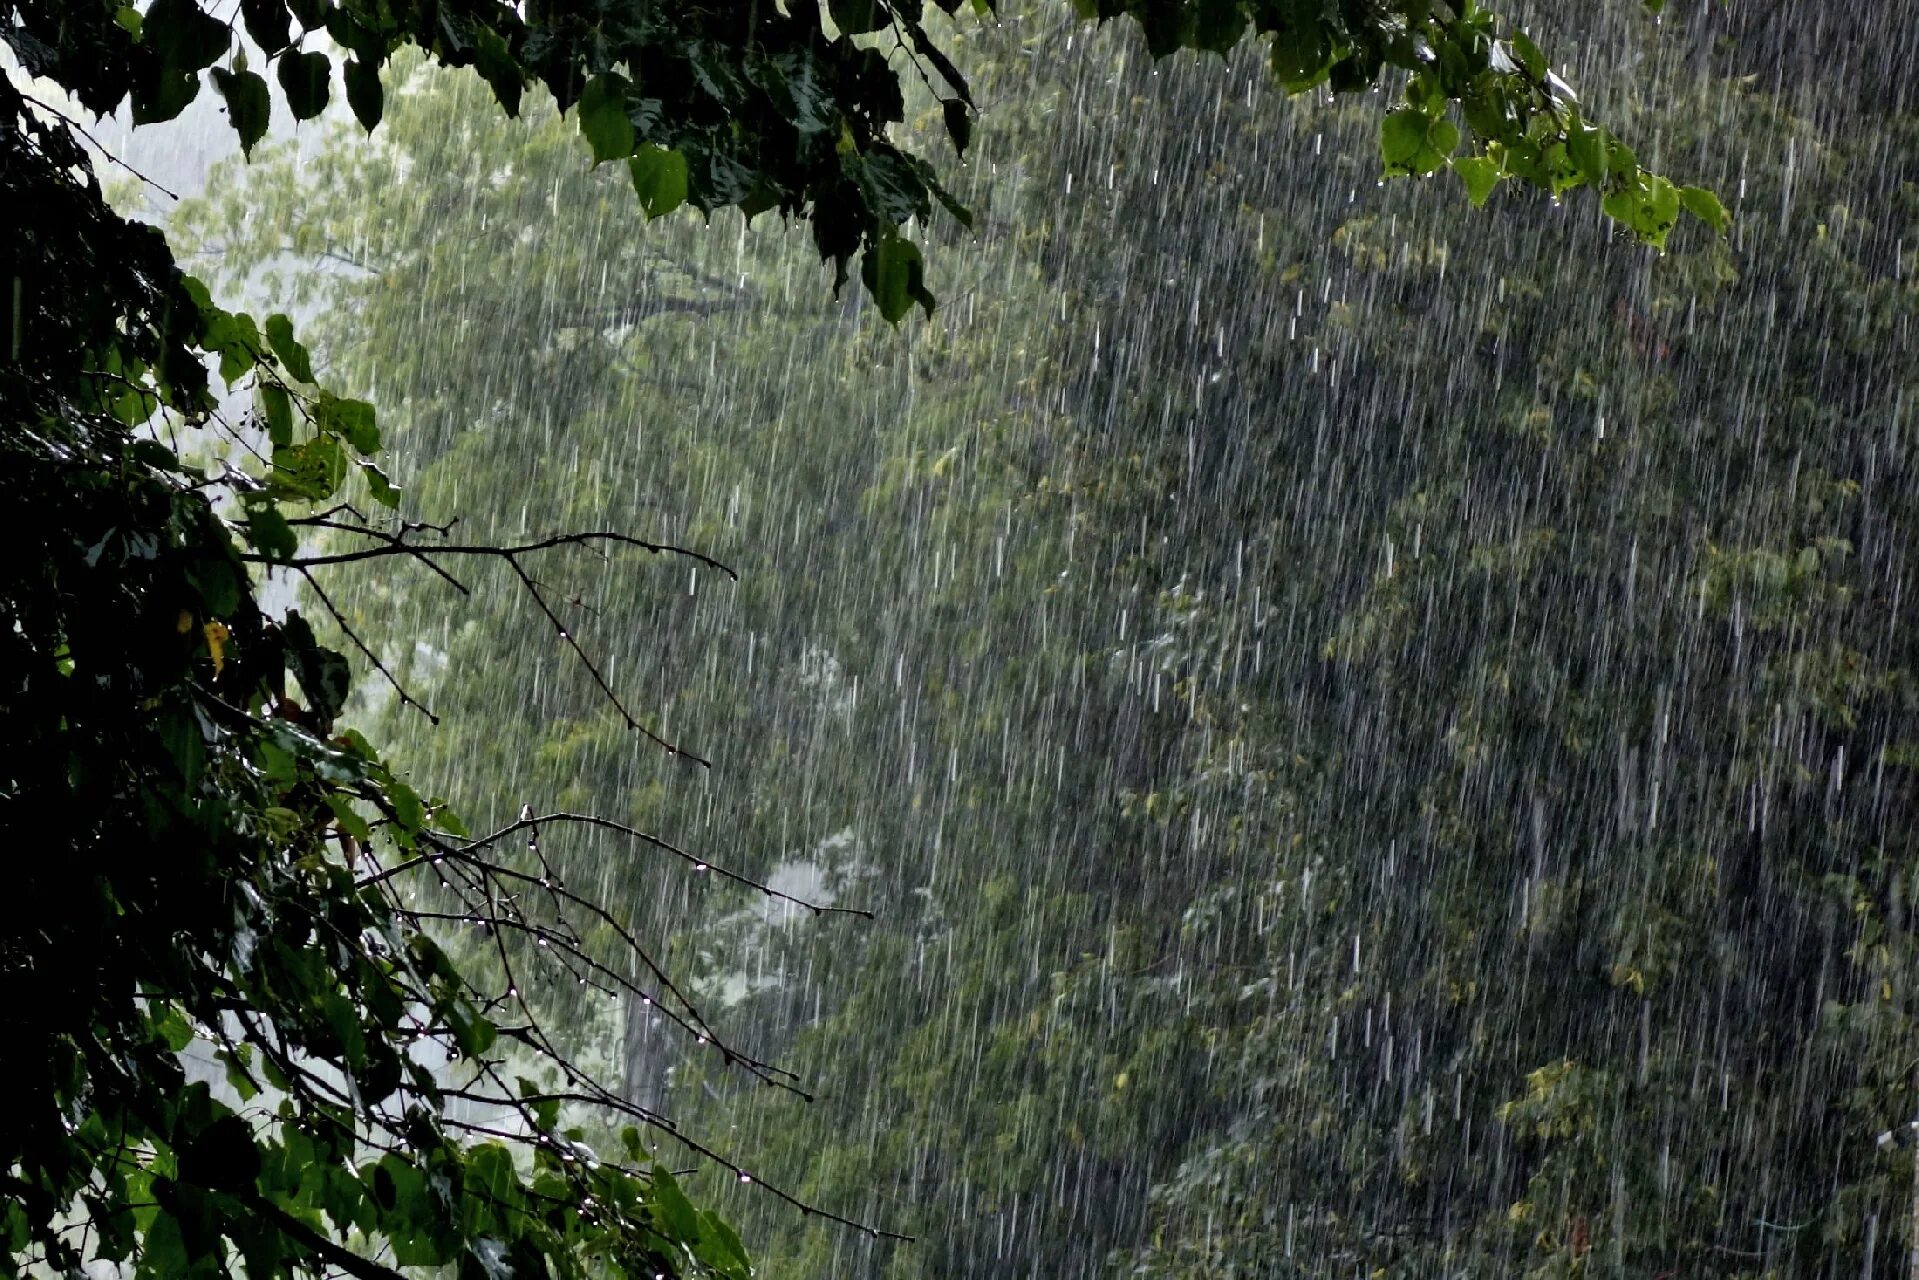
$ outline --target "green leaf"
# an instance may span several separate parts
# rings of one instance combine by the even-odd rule
[[[223,1049],[216,1052],[216,1057],[226,1067],[226,1080],[243,1102],[250,1100],[260,1092],[249,1068],[252,1046],[247,1044],[240,1044],[231,1050]]]
[[[372,838],[369,823],[357,812],[348,798],[337,793],[327,793],[325,800],[341,829],[349,835],[364,843]]]
[[[302,443],[273,450],[272,470],[268,477],[269,488],[275,495],[312,501],[324,500],[336,492],[346,473],[347,459],[337,440],[328,434]]]
[[[945,127],[958,155],[963,157],[971,141],[972,112],[966,103],[958,99],[950,99],[942,102],[942,111]]]
[[[343,77],[348,103],[356,118],[367,132],[371,133],[383,118],[384,92],[377,65],[357,57],[344,64]]]
[[[457,813],[442,800],[434,800],[430,805],[433,826],[439,830],[463,838],[469,837],[469,830]]]
[[[1408,108],[1392,112],[1382,122],[1380,134],[1381,156],[1387,167],[1393,170],[1410,170],[1426,145],[1427,133],[1432,121],[1424,112]]]
[[[206,329],[203,339],[204,346],[220,355],[220,374],[229,387],[254,368],[259,361],[262,345],[260,333],[252,317],[244,312],[232,313],[219,312]]]
[[[492,89],[496,99],[508,117],[517,117],[526,79],[525,72],[511,54],[503,38],[492,29],[483,29],[478,34],[474,48],[475,68]]]
[[[460,1050],[470,1058],[486,1053],[496,1041],[497,1031],[493,1024],[462,999],[456,1001],[445,1011],[448,1025]]]
[[[407,832],[416,833],[425,828],[426,810],[424,803],[415,791],[404,783],[396,781],[388,787],[387,796],[396,820]]]
[[[197,98],[202,81],[197,74],[166,70],[156,61],[135,72],[131,86],[131,115],[136,125],[166,122],[177,117]]]
[[[923,283],[923,260],[919,249],[911,241],[896,235],[886,235],[878,243],[867,248],[862,257],[861,278],[887,321],[898,324],[917,302],[930,316],[936,302]]]
[[[115,397],[110,407],[114,417],[126,426],[138,426],[152,417],[159,409],[159,399],[151,393],[134,388],[126,388]]]
[[[241,0],[241,10],[249,36],[269,56],[275,55],[288,46],[291,37],[289,15],[283,0]]]
[[[276,447],[291,445],[293,437],[293,423],[290,397],[285,388],[277,384],[262,381],[255,388],[260,402],[262,414],[267,424],[270,443]]]
[[[251,71],[230,72],[217,67],[211,73],[216,87],[226,101],[228,117],[240,140],[244,153],[250,157],[252,148],[267,133],[270,116],[270,94],[265,80]]]
[[[186,567],[184,576],[200,597],[204,616],[214,619],[231,617],[248,593],[248,585],[243,582],[244,572],[222,555],[215,553],[201,556]]]
[[[157,55],[164,69],[170,72],[198,72],[210,66],[227,52],[231,44],[231,33],[226,24],[209,15],[193,0],[156,0],[146,12],[141,25],[140,41]]]
[[[1380,145],[1382,159],[1389,174],[1426,174],[1442,167],[1458,144],[1460,137],[1459,128],[1444,116],[1434,117],[1419,109],[1408,107],[1389,114],[1381,124]]]
[[[312,384],[314,380],[308,351],[296,340],[290,318],[280,312],[267,317],[265,325],[265,337],[270,347],[288,373],[301,383]]]
[[[595,164],[631,155],[634,150],[634,130],[626,111],[627,80],[616,72],[596,76],[586,85],[578,105],[580,131],[587,140],[592,151]]]
[[[293,558],[298,548],[297,538],[285,517],[273,503],[263,501],[251,507],[248,512],[246,526],[247,541],[261,554],[280,560]]]
[[[326,109],[330,95],[331,65],[323,53],[289,50],[277,59],[277,76],[295,121],[304,121],[317,117]]]
[[[1514,32],[1509,38],[1509,46],[1516,61],[1534,82],[1543,82],[1548,70],[1548,63],[1542,50],[1524,32]]]
[[[1326,80],[1332,59],[1333,47],[1328,32],[1319,22],[1296,20],[1274,34],[1270,61],[1275,77],[1287,94],[1299,94]]]
[[[1586,183],[1596,187],[1603,185],[1608,174],[1607,149],[1603,131],[1575,121],[1567,132],[1567,154]]]
[[[1730,229],[1731,216],[1714,192],[1694,185],[1678,188],[1678,197],[1681,207],[1708,225],[1716,232],[1723,235]]]
[[[185,1049],[195,1037],[190,1025],[182,1012],[172,1004],[164,1004],[156,1012],[149,1015],[149,1027],[166,1045],[169,1051],[177,1053]]]
[[[662,1233],[679,1241],[691,1244],[699,1239],[701,1232],[699,1215],[678,1185],[671,1172],[663,1165],[655,1164],[652,1173],[653,1201]]]
[[[683,203],[688,193],[688,169],[684,158],[678,151],[666,149],[648,143],[641,145],[629,161],[632,182],[642,208],[650,220],[671,212]]]
[[[1465,185],[1469,200],[1476,206],[1483,207],[1502,177],[1501,166],[1496,160],[1485,156],[1468,156],[1454,159],[1450,165]]]
[[[175,704],[159,714],[155,721],[155,728],[163,748],[177,770],[188,791],[196,790],[205,771],[207,752],[205,737],[198,718],[190,706]]]
[[[390,509],[398,508],[401,490],[392,484],[385,472],[376,464],[370,461],[363,460],[358,463],[367,484],[370,495],[382,505]]]
[[[341,437],[363,456],[378,453],[381,443],[373,406],[365,401],[339,397],[324,391],[315,403],[313,413],[315,424],[321,430]]]
[[[1608,194],[1603,203],[1605,212],[1631,229],[1639,240],[1662,249],[1680,211],[1682,196],[1668,179],[1654,175],[1644,175],[1636,182]]]
[[[312,708],[326,721],[334,719],[344,705],[350,685],[350,672],[345,659],[339,654],[318,644],[309,625],[297,610],[289,610],[281,625],[289,667]]]
[[[751,1274],[751,1262],[739,1237],[730,1225],[715,1212],[702,1212],[699,1216],[701,1231],[699,1255],[701,1260],[728,1276],[747,1276]]]
[[[828,0],[828,8],[836,27],[845,35],[865,34],[888,26],[892,15],[883,0]]]

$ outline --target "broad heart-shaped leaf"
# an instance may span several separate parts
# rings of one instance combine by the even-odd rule
[[[290,43],[290,18],[283,0],[241,0],[241,10],[248,34],[261,49],[270,56],[278,53]]]
[[[277,77],[286,96],[289,107],[297,122],[318,117],[327,105],[330,97],[331,65],[323,53],[289,50],[277,59]]]
[[[1417,108],[1405,108],[1389,114],[1381,124],[1380,143],[1382,159],[1389,174],[1429,174],[1442,166],[1458,144],[1460,135],[1457,126],[1443,116],[1434,117]]]
[[[578,104],[579,126],[593,153],[594,164],[631,155],[634,148],[634,130],[626,111],[628,80],[616,72],[595,76],[586,86]]]
[[[287,372],[299,382],[311,384],[314,380],[308,352],[296,339],[290,318],[281,312],[269,316],[265,323],[265,338]]]
[[[865,34],[888,26],[891,14],[883,0],[829,0],[828,8],[835,25],[845,35]]]
[[[305,442],[273,450],[272,470],[268,478],[269,489],[277,496],[315,501],[325,500],[336,492],[346,473],[347,459],[337,440],[328,434]]]
[[[510,53],[503,38],[491,29],[484,29],[479,34],[474,47],[474,67],[492,89],[497,102],[509,117],[517,117],[525,83],[525,74],[520,64]]]
[[[1274,76],[1288,94],[1299,94],[1326,80],[1333,57],[1333,42],[1325,28],[1317,22],[1295,22],[1274,33],[1270,61]]]
[[[1682,200],[1680,192],[1668,179],[1655,175],[1645,175],[1634,183],[1608,194],[1603,203],[1605,212],[1631,229],[1640,240],[1662,249],[1680,211]]]
[[[155,0],[143,17],[140,42],[153,50],[166,70],[177,72],[197,72],[210,66],[229,50],[231,43],[231,33],[227,25],[209,15],[193,0]]]
[[[130,90],[132,119],[136,125],[165,122],[176,118],[198,95],[202,81],[197,74],[173,71],[163,67],[157,58],[150,58],[136,63]]]
[[[861,271],[862,279],[887,321],[894,323],[901,321],[917,301],[929,316],[936,302],[924,284],[922,254],[912,242],[895,234],[887,234],[863,253]]]
[[[222,378],[230,386],[257,364],[261,349],[261,338],[254,320],[244,312],[231,313],[209,306],[203,308],[202,344],[208,351],[218,353]]]
[[[266,82],[257,74],[246,70],[232,72],[216,67],[211,73],[214,84],[226,102],[228,117],[239,138],[243,150],[249,157],[252,148],[267,132],[270,115],[270,96]]]
[[[365,130],[370,134],[383,118],[384,92],[377,66],[357,57],[348,61],[343,68],[343,77],[348,102],[356,118]]]
[[[688,170],[684,157],[677,151],[661,148],[649,143],[642,144],[629,161],[632,182],[642,207],[649,218],[656,218],[672,211],[685,201],[688,191]]]
[[[1392,168],[1409,168],[1424,147],[1431,118],[1423,112],[1409,108],[1396,111],[1388,115],[1382,123],[1380,133],[1381,156],[1386,165]]]
[[[1476,206],[1483,206],[1501,179],[1501,167],[1495,159],[1483,156],[1467,156],[1454,159],[1450,165],[1465,185],[1469,200]]]
[[[1708,224],[1715,232],[1723,234],[1729,229],[1731,222],[1730,215],[1716,195],[1708,189],[1692,186],[1679,188],[1678,195],[1681,207]]]
[[[298,550],[297,538],[285,517],[274,504],[264,498],[260,501],[249,505],[246,520],[246,536],[249,543],[263,555],[283,560],[290,559]]]
[[[700,1216],[701,1228],[701,1244],[697,1254],[702,1261],[727,1276],[749,1277],[752,1273],[752,1267],[745,1249],[737,1234],[723,1218],[713,1212],[702,1212]]]
[[[1567,154],[1585,182],[1597,187],[1604,183],[1608,172],[1606,138],[1602,130],[1576,120],[1567,128],[1566,141]]]
[[[690,1245],[694,1244],[701,1236],[701,1225],[699,1216],[666,1166],[655,1164],[652,1175],[653,1201],[662,1234]]]
[[[314,423],[321,431],[336,435],[345,440],[362,455],[372,455],[380,449],[380,439],[373,406],[367,402],[339,397],[329,392],[322,392],[313,408]]]

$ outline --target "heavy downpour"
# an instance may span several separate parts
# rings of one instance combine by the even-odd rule
[[[1913,258],[1919,253],[1919,37],[1903,5],[1632,0],[826,0],[0,0],[0,530],[0,1081],[0,1277],[424,1280],[1919,1279],[1919,659]]]

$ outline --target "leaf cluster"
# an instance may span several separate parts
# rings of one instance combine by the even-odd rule
[[[319,505],[358,488],[388,506],[398,497],[373,458],[381,442],[371,406],[322,388],[289,320],[225,311],[177,268],[159,234],[110,211],[71,132],[0,81],[0,199],[28,212],[0,267],[13,289],[0,376],[0,457],[14,486],[4,528],[13,552],[0,579],[0,644],[8,674],[0,702],[0,833],[20,855],[0,936],[0,1072],[15,1092],[0,1143],[0,1275],[113,1261],[137,1276],[394,1276],[396,1267],[456,1265],[466,1275],[583,1276],[605,1271],[744,1277],[749,1264],[725,1224],[694,1211],[632,1133],[622,1159],[600,1159],[562,1126],[561,1096],[598,1108],[618,1099],[583,1085],[564,1095],[510,1088],[502,1078],[509,1044],[559,1077],[572,1073],[542,1042],[503,1023],[503,1001],[449,961],[382,861],[457,855],[473,877],[493,874],[487,843],[468,841],[444,804],[421,796],[341,716],[349,694],[349,667],[298,611],[263,608],[250,566],[292,565]],[[235,424],[222,413],[208,370],[255,396],[252,420]],[[483,893],[464,908],[487,928],[526,927],[524,914]],[[190,464],[183,438],[221,445],[211,465]],[[476,1120],[465,1103],[487,1106],[505,1122]]]

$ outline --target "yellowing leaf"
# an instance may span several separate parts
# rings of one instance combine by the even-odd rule
[[[214,666],[216,675],[222,672],[224,665],[224,647],[230,635],[229,629],[222,623],[215,621],[205,624],[202,628]]]

